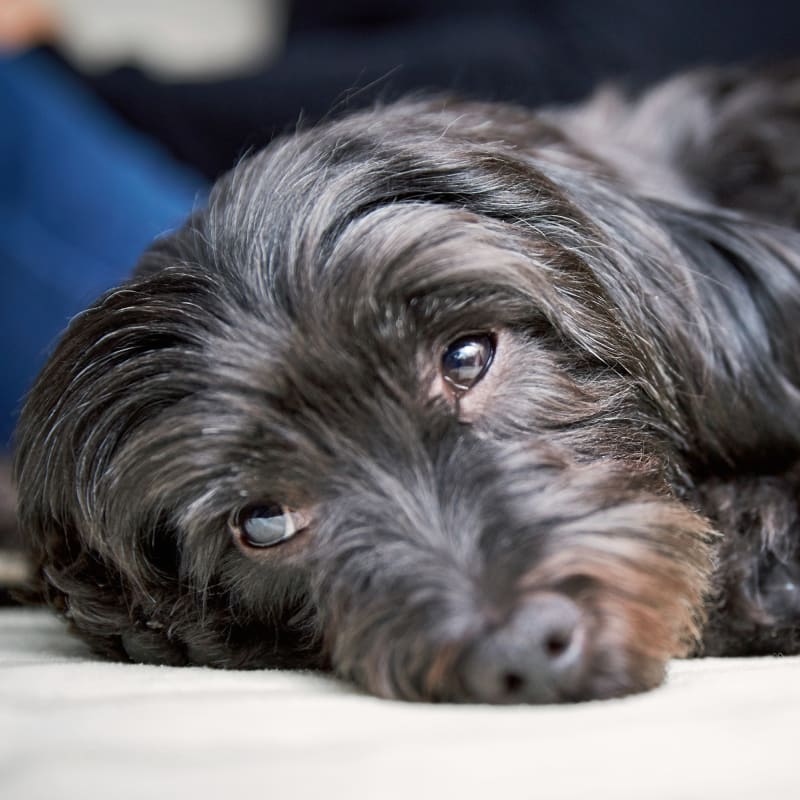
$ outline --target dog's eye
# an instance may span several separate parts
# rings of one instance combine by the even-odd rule
[[[236,514],[231,522],[232,529],[242,543],[250,547],[261,548],[271,547],[281,543],[291,538],[306,526],[306,521],[300,514],[280,505],[264,505],[262,506],[251,506]]]
[[[489,334],[476,334],[462,337],[449,345],[442,356],[441,366],[443,379],[455,389],[460,392],[464,392],[470,389],[482,379],[491,364],[494,353],[494,337]]]

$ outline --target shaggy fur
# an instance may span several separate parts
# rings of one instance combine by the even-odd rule
[[[216,185],[207,207],[145,254],[131,281],[108,293],[72,323],[29,396],[18,432],[19,514],[37,565],[41,593],[98,652],[116,658],[179,664],[328,668],[378,695],[417,700],[532,702],[608,697],[656,686],[669,658],[689,654],[787,653],[800,651],[800,332],[800,66],[767,72],[705,71],[671,80],[632,102],[608,90],[581,107],[535,114],[509,106],[414,99],[364,112],[288,137],[244,161]],[[228,521],[244,506],[271,501],[306,512],[309,529],[279,546],[255,550],[236,541]],[[455,392],[440,379],[442,352],[461,335],[493,336],[497,349],[486,377],[467,393]],[[574,649],[568,671],[552,680],[541,637],[554,657]],[[554,643],[543,628],[564,628],[564,641]],[[526,636],[540,642],[526,654]]]

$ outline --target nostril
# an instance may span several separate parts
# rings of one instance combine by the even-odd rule
[[[567,651],[572,641],[572,631],[560,631],[549,634],[544,643],[544,648],[547,656],[555,660]]]
[[[515,672],[508,672],[504,674],[502,681],[504,689],[509,696],[512,696],[520,693],[525,684],[525,679],[519,674]]]

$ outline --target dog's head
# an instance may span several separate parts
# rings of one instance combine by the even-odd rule
[[[519,113],[470,107],[445,112],[422,102],[371,112],[292,137],[245,161],[215,188],[207,208],[145,255],[134,278],[75,319],[29,397],[20,428],[18,467],[22,524],[31,536],[48,596],[100,650],[140,659],[232,665],[328,665],[376,694],[412,699],[538,701],[608,696],[654,686],[668,657],[685,652],[697,635],[707,571],[707,524],[674,496],[691,424],[675,382],[681,371],[699,370],[690,339],[685,265],[653,217],[561,144],[558,133]]]

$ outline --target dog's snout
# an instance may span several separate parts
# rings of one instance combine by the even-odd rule
[[[474,643],[467,651],[460,665],[460,675],[464,701],[492,703],[532,703],[555,702],[573,697],[583,670],[586,647],[586,624],[579,606],[563,595],[542,594],[531,598],[518,608],[504,625],[494,629]]]

